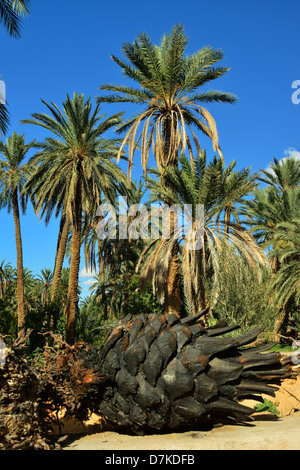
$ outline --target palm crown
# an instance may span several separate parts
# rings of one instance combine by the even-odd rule
[[[19,192],[22,211],[25,212],[27,200],[27,196],[23,191],[28,174],[26,164],[24,161],[29,149],[33,146],[33,142],[26,144],[24,134],[19,135],[15,132],[4,142],[0,142],[0,153],[5,157],[0,160],[0,207],[7,207],[8,211],[11,212],[12,206],[13,193],[16,189]]]
[[[105,96],[98,97],[98,102],[146,104],[147,108],[120,126],[118,132],[127,131],[122,146],[128,144],[129,150],[129,173],[132,164],[133,154],[140,141],[143,168],[146,173],[149,155],[149,151],[152,145],[158,168],[176,164],[178,151],[183,150],[187,147],[192,158],[192,143],[196,144],[198,151],[200,151],[200,143],[194,131],[201,131],[212,140],[214,148],[222,155],[218,140],[218,136],[215,122],[210,113],[200,105],[204,103],[217,102],[233,103],[237,98],[231,94],[220,91],[205,91],[200,93],[196,90],[211,81],[225,74],[229,69],[215,66],[223,57],[222,51],[206,47],[191,55],[185,55],[188,39],[185,35],[182,26],[176,25],[170,34],[164,36],[160,46],[154,45],[145,33],[139,35],[136,41],[124,44],[122,50],[129,62],[129,64],[114,56],[110,56],[121,68],[125,77],[139,84],[139,88],[106,84],[100,86],[100,90],[107,90],[115,93]],[[138,127],[143,122],[142,132],[136,137]]]
[[[103,193],[109,199],[113,199],[119,183],[125,180],[125,176],[118,166],[112,159],[118,152],[118,141],[114,139],[104,139],[103,134],[116,125],[120,123],[122,113],[103,119],[104,116],[99,114],[99,104],[93,111],[90,99],[85,101],[84,96],[74,93],[73,100],[68,96],[63,105],[63,112],[53,103],[44,103],[51,112],[51,116],[41,113],[33,115],[33,119],[28,119],[22,122],[38,125],[52,132],[56,137],[47,137],[42,143],[37,143],[36,147],[40,149],[29,162],[33,167],[31,176],[27,183],[27,188],[37,200],[36,210],[44,212],[52,211],[54,207],[72,222],[72,239],[70,277],[67,309],[68,315],[67,336],[69,341],[73,342],[75,333],[75,313],[77,302],[82,220],[83,211],[93,217],[93,211],[97,202],[99,205]]]
[[[145,283],[150,279],[161,282],[166,276],[172,246],[176,238],[185,238],[182,254],[182,273],[186,295],[191,311],[194,313],[206,307],[205,279],[207,276],[208,266],[212,265],[214,273],[214,283],[213,296],[218,292],[218,258],[225,244],[229,244],[234,247],[237,252],[241,253],[248,264],[256,267],[259,274],[259,266],[265,264],[265,256],[247,230],[235,221],[226,220],[226,213],[223,221],[220,217],[228,206],[238,215],[240,202],[255,187],[254,178],[246,169],[236,173],[232,171],[235,162],[225,169],[221,157],[215,157],[212,162],[207,163],[205,151],[194,159],[193,164],[183,155],[179,158],[180,168],[165,168],[165,177],[164,181],[148,178],[148,184],[151,191],[151,201],[167,200],[186,211],[185,217],[186,229],[182,230],[179,219],[175,236],[168,240],[160,239],[150,243],[141,256],[138,267],[152,248],[156,245],[144,264],[141,273],[142,279]],[[202,214],[197,211],[197,206],[203,206]],[[158,170],[151,170],[156,175],[160,174]],[[202,215],[202,220],[196,218]]]
[[[103,134],[110,129],[120,123],[122,112],[104,119],[104,115],[99,114],[99,104],[93,111],[90,99],[85,101],[84,96],[75,93],[72,100],[68,95],[63,105],[62,113],[54,103],[49,104],[43,101],[53,116],[42,113],[33,113],[33,119],[27,119],[22,122],[38,125],[52,132],[56,137],[47,137],[42,143],[37,143],[36,147],[40,149],[30,161],[34,170],[27,184],[31,194],[38,197],[37,212],[42,211],[42,215],[55,204],[56,208],[66,213],[74,211],[75,203],[76,186],[79,182],[82,201],[91,208],[95,201],[100,201],[102,191],[109,200],[113,200],[117,186],[123,176],[121,169],[113,161],[117,154],[119,146],[118,139],[103,139]]]

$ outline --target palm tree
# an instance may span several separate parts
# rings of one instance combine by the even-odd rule
[[[16,38],[20,37],[21,33],[21,18],[26,16],[29,14],[30,0],[0,0],[0,23],[2,23],[10,36]],[[9,120],[9,114],[5,102],[5,97],[0,95],[0,135],[6,133],[8,128]]]
[[[130,177],[134,153],[140,142],[142,165],[146,175],[150,149],[152,147],[158,170],[167,167],[177,167],[179,151],[184,151],[187,146],[192,162],[192,143],[196,145],[198,152],[202,149],[194,131],[201,131],[211,139],[215,150],[222,156],[215,122],[212,116],[201,104],[215,102],[233,103],[236,99],[232,94],[219,91],[205,91],[198,94],[197,89],[223,75],[230,69],[214,65],[223,59],[222,51],[206,47],[191,55],[185,55],[188,42],[182,26],[176,25],[170,34],[164,36],[159,46],[153,44],[145,33],[139,35],[135,42],[123,44],[122,50],[129,62],[129,64],[114,56],[110,56],[121,68],[124,76],[139,84],[137,88],[124,85],[119,86],[106,84],[100,86],[100,90],[110,91],[114,94],[98,97],[98,102],[119,103],[130,103],[143,105],[147,108],[118,128],[118,133],[126,132],[120,151],[128,143],[129,153],[128,173]],[[178,246],[175,242],[173,247],[172,260],[166,286],[165,304],[166,312],[179,314],[180,308]],[[136,138],[139,126],[144,126]],[[175,226],[172,219],[170,224]],[[164,177],[163,172],[160,177]]]
[[[277,250],[281,244],[280,239],[274,237],[277,231],[278,224],[292,220],[299,217],[300,199],[300,186],[293,188],[289,187],[281,192],[275,190],[274,187],[267,187],[266,189],[256,191],[252,200],[245,200],[242,211],[246,218],[251,230],[251,232],[256,240],[262,248],[270,251],[274,249]],[[276,273],[280,266],[280,262],[278,256],[271,256],[271,264],[273,272]]]
[[[280,334],[287,325],[289,316],[291,312],[287,304],[292,301],[293,305],[299,310],[300,304],[300,217],[284,222],[277,225],[274,239],[277,243],[278,248],[273,250],[270,257],[277,257],[280,263],[280,267],[270,282],[270,288],[275,294],[275,301],[281,313],[276,320],[274,330],[274,334]]]
[[[24,134],[20,135],[14,132],[10,138],[6,139],[6,143],[0,142],[0,152],[4,158],[0,160],[0,209],[6,207],[8,212],[13,211],[15,229],[15,233],[17,257],[17,285],[18,307],[18,328],[20,329],[24,327],[25,316],[24,301],[23,257],[22,242],[20,220],[20,216],[19,203],[23,214],[25,213],[27,205],[27,196],[23,191],[28,174],[26,164],[24,161],[27,153],[34,143],[25,144],[25,139]]]
[[[296,221],[300,219],[300,167],[297,159],[291,157],[278,162],[275,158],[270,171],[263,171],[264,177],[259,178],[267,184],[265,189],[256,192],[253,200],[245,201],[244,212],[253,235],[263,249],[267,250],[272,272],[270,296],[277,311],[274,327],[275,335],[282,333],[288,319],[289,311],[287,307],[290,302],[291,297],[295,298],[295,291],[297,284],[293,280],[297,274],[297,257],[295,252],[289,259],[287,254],[297,248],[297,242],[295,236]],[[287,227],[291,227],[291,233],[287,233]]]
[[[51,300],[54,301],[56,296],[57,291],[61,278],[61,274],[65,257],[68,239],[70,234],[71,226],[71,219],[69,215],[61,217],[59,234],[58,238],[56,254],[55,261],[52,286],[51,289]]]
[[[257,174],[252,174],[250,167],[238,171],[234,169],[236,165],[236,161],[234,159],[222,172],[222,176],[220,193],[221,197],[221,203],[224,208],[220,213],[218,219],[219,220],[221,216],[224,216],[225,230],[228,233],[230,229],[230,223],[233,217],[234,222],[238,224],[240,223],[241,212],[240,214],[241,204],[245,203],[245,196],[249,197],[251,195],[258,189],[259,183]],[[227,202],[224,199],[226,194]]]
[[[192,163],[183,155],[179,158],[180,168],[165,168],[165,179],[167,185],[156,179],[148,179],[148,184],[151,190],[153,201],[163,201],[167,198],[183,210],[187,210],[185,223],[189,224],[188,229],[179,234],[181,228],[179,223],[177,235],[184,243],[182,251],[182,274],[185,293],[191,314],[209,307],[207,292],[207,278],[210,267],[213,269],[214,285],[210,308],[217,298],[219,278],[218,254],[222,252],[223,243],[232,245],[238,253],[242,254],[247,262],[253,266],[258,266],[265,263],[264,255],[251,236],[243,227],[234,221],[227,219],[225,210],[229,206],[238,214],[238,206],[239,199],[247,195],[250,187],[242,180],[239,188],[236,183],[234,191],[231,184],[224,185],[224,175],[228,174],[221,158],[216,157],[208,165],[205,153],[198,155]],[[162,295],[161,283],[164,282],[170,261],[172,246],[175,242],[175,236],[169,240],[159,239],[150,242],[141,257],[138,268],[146,255],[152,249],[142,268],[141,273],[142,278],[145,283],[150,279],[155,282],[158,289],[158,294]],[[199,211],[199,207],[203,207],[203,219],[199,218]],[[220,213],[225,213],[224,221],[220,219]],[[153,170],[154,175],[158,175],[159,171]],[[192,236],[197,236],[193,242]]]
[[[3,260],[0,265],[0,299],[2,299],[9,286],[10,286],[13,280],[13,269],[10,263],[8,263],[4,264],[6,260]]]
[[[41,303],[44,307],[46,303],[49,298],[49,293],[51,284],[53,280],[53,274],[52,270],[48,268],[45,268],[41,270],[41,274],[38,275],[37,278],[39,280],[41,297]]]
[[[86,268],[99,273],[95,276],[96,282],[94,287],[97,300],[103,304],[103,316],[106,321],[109,314],[109,306],[111,311],[117,297],[123,299],[121,303],[123,311],[126,306],[128,295],[128,286],[134,274],[135,267],[145,243],[143,239],[133,240],[131,238],[130,228],[131,216],[126,217],[133,205],[137,207],[142,203],[142,199],[145,194],[146,190],[142,181],[132,181],[119,200],[119,204],[113,204],[116,209],[119,205],[119,210],[116,210],[116,239],[99,239],[97,232],[97,223],[99,219],[96,215],[94,223],[88,225],[84,234],[84,248]],[[126,232],[126,239],[121,232],[125,218],[128,225]],[[110,291],[111,299],[107,297],[107,291]],[[147,206],[147,202],[143,203]]]
[[[270,168],[267,170],[262,170],[261,172],[263,176],[260,176],[260,180],[268,185],[268,187],[272,188],[278,192],[282,192],[289,188],[293,188],[300,184],[300,160],[294,157],[287,157],[279,161],[274,157],[274,162],[270,164]]]
[[[22,122],[40,126],[53,133],[56,137],[48,137],[42,142],[35,146],[40,149],[30,161],[36,167],[27,184],[38,202],[36,209],[37,213],[53,206],[55,199],[63,214],[72,221],[72,239],[70,272],[67,313],[67,341],[73,343],[75,336],[75,316],[78,300],[78,281],[80,258],[83,209],[87,213],[100,201],[103,193],[109,200],[113,199],[118,186],[117,182],[123,179],[123,173],[112,159],[118,154],[119,144],[116,139],[105,139],[102,134],[120,124],[121,118],[121,113],[103,119],[105,115],[99,115],[99,103],[93,111],[90,97],[86,102],[83,96],[75,93],[72,100],[68,95],[63,105],[63,112],[53,103],[49,104],[43,101],[50,112],[50,116],[43,113],[36,113],[32,115],[33,119],[28,119]]]

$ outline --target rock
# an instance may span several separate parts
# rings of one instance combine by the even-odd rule
[[[300,376],[298,376],[296,380],[292,379],[285,379],[282,383],[280,389],[276,392],[275,397],[272,401],[274,402],[280,414],[279,416],[282,417],[292,415],[296,411],[300,411]]]

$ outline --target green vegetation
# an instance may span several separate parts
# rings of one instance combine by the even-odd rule
[[[16,337],[21,328],[31,328],[30,348],[37,353],[49,338],[49,331],[62,336],[71,344],[78,340],[98,344],[102,341],[109,327],[128,314],[160,312],[189,315],[209,306],[206,323],[215,323],[220,320],[239,324],[245,331],[259,325],[265,328],[265,338],[289,342],[298,337],[300,314],[300,162],[292,158],[274,160],[269,171],[253,174],[250,168],[236,171],[236,161],[226,164],[220,148],[216,124],[212,116],[201,104],[235,102],[235,96],[229,93],[214,91],[198,92],[202,86],[224,75],[228,69],[217,65],[223,58],[222,51],[204,48],[191,55],[185,55],[188,41],[182,26],[175,26],[159,45],[154,45],[146,34],[142,34],[131,44],[124,44],[122,49],[127,62],[112,56],[126,78],[134,81],[138,88],[125,85],[101,85],[100,90],[112,93],[97,97],[96,103],[80,94],[68,95],[61,106],[43,101],[48,113],[33,113],[30,119],[25,117],[22,123],[41,127],[49,133],[44,141],[25,143],[25,136],[14,133],[0,144],[0,209],[13,212],[16,234],[17,267],[13,267],[7,260],[0,261],[0,334]],[[177,237],[175,214],[170,216],[170,237],[164,240],[160,226],[155,241],[142,236],[142,227],[151,228],[151,220],[145,216],[143,222],[130,215],[127,222],[134,223],[139,236],[122,237],[122,214],[117,211],[116,238],[98,238],[97,227],[101,224],[107,228],[110,220],[96,211],[102,203],[109,203],[117,209],[119,196],[127,197],[127,209],[136,204],[178,205],[182,210],[187,204],[191,209],[190,219],[192,231],[196,228],[197,205],[204,205],[203,243],[200,249],[192,250],[184,237]],[[52,216],[60,220],[56,252],[53,256],[53,266],[41,269],[40,274],[33,274],[23,266],[20,208],[25,215],[27,204],[31,204],[37,216],[47,224]],[[28,13],[29,2],[0,0],[0,18],[11,36],[19,36],[19,16]],[[96,273],[88,297],[82,298],[79,283],[79,266],[83,257],[86,267]],[[130,181],[134,152],[139,152],[145,177],[140,181]],[[124,121],[122,103],[140,104],[143,109],[134,118]],[[216,154],[210,161],[200,143],[200,135],[204,134],[211,139]],[[117,114],[107,116],[99,113],[102,102],[118,106]],[[5,133],[8,121],[6,106],[0,105],[0,130]],[[120,158],[128,161],[128,178],[120,168]],[[151,150],[155,158],[156,168],[148,169],[148,161]],[[69,268],[62,267],[67,259]],[[29,150],[34,154],[27,159]]]
[[[255,411],[258,412],[267,412],[276,416],[278,416],[280,413],[275,404],[270,400],[268,400],[264,398],[264,399],[263,403],[256,404],[254,407]]]

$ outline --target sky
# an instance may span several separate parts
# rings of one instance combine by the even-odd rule
[[[216,0],[210,2],[199,0],[154,0],[142,2],[136,0],[107,2],[96,0],[85,2],[78,0],[31,0],[31,15],[23,21],[22,35],[20,39],[11,39],[0,24],[0,73],[5,81],[11,119],[11,124],[7,136],[14,131],[25,133],[26,141],[39,140],[48,135],[40,127],[21,124],[21,120],[29,118],[32,113],[46,111],[41,100],[52,101],[60,107],[68,94],[81,93],[94,100],[100,93],[98,87],[104,83],[124,84],[121,70],[110,58],[111,54],[123,58],[121,49],[123,42],[132,42],[140,32],[146,32],[154,43],[159,44],[164,34],[170,32],[175,24],[182,24],[189,39],[186,53],[190,54],[208,45],[223,50],[225,57],[220,65],[231,68],[226,75],[206,87],[234,93],[239,99],[234,105],[220,103],[206,106],[216,120],[220,143],[226,163],[236,160],[236,169],[250,167],[255,172],[266,168],[274,158],[280,159],[292,154],[300,157],[300,93],[296,93],[300,85],[300,48],[299,25],[300,5],[299,0],[266,0],[262,1]],[[58,222],[54,217],[46,228],[29,206],[26,215],[21,219],[23,244],[24,266],[37,275],[44,268],[53,268],[58,232]],[[13,217],[4,208],[0,212],[0,264],[3,259],[15,266],[16,262]],[[103,104],[101,112],[109,116],[122,110],[127,118],[138,111],[134,105],[122,106],[114,104]],[[207,152],[209,158],[215,155],[210,142],[201,137],[200,141]],[[138,180],[142,174],[138,153],[136,154],[134,175]],[[86,275],[80,279],[85,293],[90,278]]]

